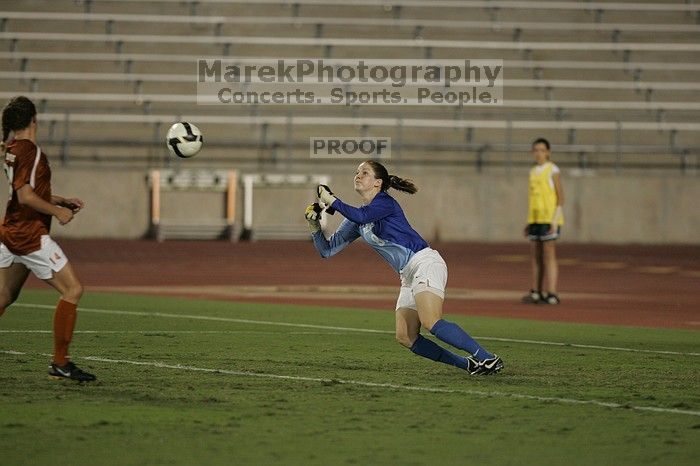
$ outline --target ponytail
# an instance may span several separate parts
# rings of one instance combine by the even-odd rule
[[[381,191],[386,192],[389,188],[393,188],[397,190],[411,194],[415,194],[418,190],[417,186],[410,180],[401,178],[395,175],[389,175],[387,169],[379,162],[372,160],[368,160],[363,162],[371,166],[376,179],[381,179],[382,181]]]
[[[418,190],[415,184],[410,180],[401,178],[397,176],[393,175],[389,175],[389,187],[393,188],[400,191],[405,192],[409,194],[415,194]]]

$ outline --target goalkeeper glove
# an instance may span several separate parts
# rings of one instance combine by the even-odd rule
[[[317,196],[320,201],[326,206],[326,210],[329,214],[333,215],[336,211],[332,207],[333,202],[337,199],[332,192],[328,186],[324,185],[318,185],[317,190]]]
[[[308,223],[309,229],[312,234],[321,231],[321,226],[320,224],[322,208],[317,202],[308,206],[305,211],[305,217]]]

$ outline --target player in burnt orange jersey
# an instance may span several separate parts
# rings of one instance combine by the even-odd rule
[[[2,146],[0,150],[4,157],[4,169],[8,179],[10,192],[5,216],[0,229],[0,315],[15,301],[30,271],[57,290],[61,295],[55,311],[53,323],[54,349],[53,360],[49,369],[50,377],[57,379],[70,379],[80,381],[94,381],[96,377],[78,368],[68,357],[68,348],[72,338],[76,317],[76,310],[83,291],[82,286],[61,248],[49,235],[52,217],[56,217],[61,225],[69,223],[75,214],[84,207],[84,203],[78,198],[68,199],[51,194],[51,170],[46,156],[36,144],[37,125],[36,108],[28,98],[20,96],[12,99],[2,111]],[[14,138],[6,143],[11,132]]]

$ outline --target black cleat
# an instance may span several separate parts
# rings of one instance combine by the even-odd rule
[[[466,370],[471,375],[475,375],[479,374],[480,369],[479,364],[481,364],[477,360],[470,356],[466,357],[468,364]]]
[[[96,380],[96,376],[92,374],[83,371],[77,367],[74,363],[69,361],[65,366],[59,366],[53,363],[49,366],[49,375],[51,379],[57,380],[66,379],[75,380],[79,382],[87,382]]]
[[[489,375],[498,373],[499,371],[503,369],[504,365],[500,357],[494,354],[494,357],[479,362],[477,371],[473,374],[484,375]]]
[[[538,291],[534,290],[530,290],[530,292],[524,296],[521,300],[522,303],[530,304],[534,304],[538,303],[543,299],[543,295]]]
[[[540,299],[539,304],[557,305],[560,304],[560,300],[558,296],[555,294],[546,294],[548,295],[543,295],[541,301]]]

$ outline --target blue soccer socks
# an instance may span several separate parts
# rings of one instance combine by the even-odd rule
[[[410,349],[414,353],[429,359],[458,367],[466,370],[470,370],[470,365],[468,359],[453,353],[419,334],[417,338]]]
[[[495,357],[483,348],[457,324],[441,319],[436,322],[430,331],[435,336],[442,341],[471,354],[479,361]]]

